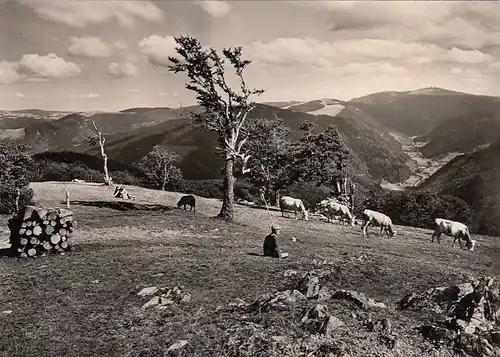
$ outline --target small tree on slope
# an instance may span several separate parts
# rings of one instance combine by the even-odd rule
[[[167,184],[182,178],[181,170],[175,166],[175,162],[178,157],[175,153],[170,152],[160,146],[156,145],[151,152],[140,161],[139,166],[154,185],[162,190],[165,190]]]
[[[249,121],[249,126],[250,138],[248,142],[249,147],[253,155],[249,161],[249,166],[252,170],[249,174],[249,181],[258,187],[263,188],[265,197],[271,204],[275,204],[277,199],[277,192],[288,184],[289,178],[288,172],[289,166],[289,156],[290,142],[286,139],[290,131],[284,124],[283,119],[276,117],[272,119],[257,119]]]
[[[241,58],[242,47],[224,49],[222,53],[232,67],[239,82],[240,89],[238,92],[229,86],[225,71],[225,61],[213,48],[203,49],[199,41],[189,36],[182,36],[174,38],[179,46],[175,49],[181,58],[168,57],[173,64],[168,69],[174,73],[186,73],[190,79],[185,88],[196,93],[198,103],[205,108],[207,112],[200,114],[193,114],[193,118],[204,128],[217,133],[221,145],[220,151],[224,158],[223,202],[219,217],[228,220],[233,220],[234,185],[235,181],[234,173],[235,163],[238,159],[242,164],[241,174],[247,173],[246,163],[251,156],[243,149],[248,137],[245,125],[247,116],[256,104],[249,100],[251,96],[263,93],[261,89],[249,89],[243,77],[243,71],[252,62]]]
[[[8,141],[0,143],[0,214],[7,214],[12,213],[16,208],[16,204],[20,208],[24,206],[30,202],[33,196],[33,191],[28,188],[32,173],[33,162],[30,150],[27,145],[13,143]]]

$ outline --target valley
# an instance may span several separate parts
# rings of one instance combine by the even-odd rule
[[[382,188],[389,190],[401,191],[409,187],[416,187],[430,177],[447,163],[463,153],[458,152],[454,152],[434,158],[425,158],[420,149],[427,144],[426,142],[418,141],[416,136],[410,137],[400,133],[396,133],[392,132],[391,135],[401,144],[403,151],[412,159],[407,163],[412,172],[410,178],[398,183],[390,183],[384,180],[381,184]]]

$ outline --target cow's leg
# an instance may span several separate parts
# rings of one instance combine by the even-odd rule
[[[297,220],[297,212],[296,208],[294,212],[295,214],[295,220]]]
[[[434,239],[436,235],[436,231],[435,230],[432,234],[431,239],[431,243],[435,242],[434,241]]]
[[[282,216],[284,219],[285,215],[284,217],[284,211],[285,210],[281,209]]]
[[[370,222],[368,221],[364,221],[363,226],[363,234],[364,236],[368,236],[367,227],[368,226]]]
[[[440,243],[440,237],[442,233],[440,231],[438,234],[437,232],[436,238],[438,242],[439,245]]]

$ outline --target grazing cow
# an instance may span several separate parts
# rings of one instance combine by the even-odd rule
[[[393,237],[395,236],[397,232],[393,230],[392,224],[392,220],[386,215],[382,213],[366,209],[362,212],[363,222],[363,235],[366,236],[368,235],[367,230],[368,225],[370,224],[373,226],[380,226],[380,235],[382,236],[384,232]]]
[[[72,180],[72,182],[79,183],[85,183],[85,180],[77,179],[76,178]]]
[[[326,213],[328,222],[329,222],[331,218],[335,215],[340,215],[342,221],[346,218],[351,226],[355,226],[355,216],[352,214],[347,206],[330,199],[327,199],[322,201],[316,206],[316,210],[319,210]]]
[[[189,205],[190,207],[190,212],[194,207],[194,212],[196,212],[196,201],[194,196],[192,195],[188,195],[181,197],[182,198],[178,201],[177,206],[180,209],[182,205],[185,211],[186,209],[186,205]]]
[[[440,245],[440,237],[443,232],[446,235],[454,238],[452,246],[453,248],[457,240],[458,240],[461,249],[463,249],[461,240],[463,239],[466,243],[467,248],[472,251],[475,246],[475,240],[473,243],[470,236],[469,228],[466,225],[462,223],[444,219],[436,218],[434,231],[432,237],[431,243],[433,243],[435,236]]]
[[[308,221],[308,211],[306,210],[302,200],[293,198],[288,196],[282,196],[279,200],[280,209],[282,213],[282,217],[286,217],[284,215],[284,211],[287,210],[294,211],[295,213],[295,219],[297,219],[297,211],[300,210],[302,214],[302,219]]]

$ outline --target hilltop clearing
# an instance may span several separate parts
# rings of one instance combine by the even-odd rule
[[[318,338],[307,332],[301,321],[306,305],[314,304],[314,300],[285,303],[284,307],[255,312],[227,305],[238,298],[250,303],[265,294],[294,288],[303,271],[327,269],[327,277],[321,278],[321,284],[331,290],[352,289],[385,304],[386,308],[361,308],[341,299],[325,299],[329,313],[346,323],[329,338],[328,352],[338,348],[352,356],[452,356],[451,347],[435,348],[411,327],[430,321],[431,315],[397,310],[396,306],[404,295],[437,286],[446,286],[468,281],[474,276],[497,274],[500,268],[498,240],[484,236],[473,236],[479,241],[477,254],[451,247],[451,240],[443,237],[441,245],[431,245],[428,231],[397,226],[398,236],[390,239],[373,235],[363,239],[360,228],[322,223],[313,217],[309,222],[282,218],[279,212],[272,211],[273,222],[282,226],[282,246],[291,256],[284,260],[261,257],[262,242],[269,229],[269,213],[265,210],[236,205],[235,216],[237,223],[226,223],[214,218],[221,206],[218,200],[197,198],[197,213],[174,208],[167,212],[115,210],[107,207],[114,201],[110,188],[96,184],[63,183],[71,191],[72,209],[80,224],[74,239],[74,250],[65,256],[54,256],[26,261],[0,257],[0,356],[162,356],[175,341],[187,340],[183,353],[190,356],[270,356],[274,338],[282,356],[296,356],[293,351],[286,352],[282,342],[289,338],[295,344],[302,343],[312,347]],[[145,287],[170,288],[181,286],[181,291],[190,294],[190,299],[160,308],[140,308],[152,298],[136,295]],[[174,206],[182,193],[155,191],[126,186],[127,191],[138,197],[137,203]],[[31,183],[38,205],[61,205],[65,195],[58,182]],[[393,335],[397,337],[397,344],[386,343],[381,332],[367,326],[368,313],[373,320],[386,318],[391,321]],[[318,350],[317,356],[329,355]]]

